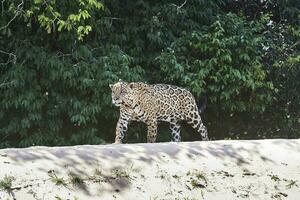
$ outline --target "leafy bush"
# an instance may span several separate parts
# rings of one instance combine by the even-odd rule
[[[216,21],[204,31],[193,32],[185,37],[181,38],[173,43],[169,49],[161,54],[157,59],[166,78],[166,81],[183,85],[191,89],[192,92],[198,96],[205,94],[209,97],[211,103],[220,105],[220,108],[227,109],[234,111],[259,111],[263,112],[268,105],[272,102],[271,92],[274,91],[273,83],[266,78],[266,73],[262,63],[262,47],[261,43],[263,39],[258,33],[260,30],[260,24],[250,24],[244,19],[234,14],[229,13]]]

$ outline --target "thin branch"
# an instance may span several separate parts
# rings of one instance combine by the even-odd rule
[[[58,20],[56,19],[61,20],[58,15],[53,12],[52,9],[49,9],[49,10],[54,17],[56,17],[52,20],[53,22],[52,23],[54,23],[55,20]],[[47,7],[51,7],[50,6],[47,1],[43,0],[45,1],[43,1],[45,5],[46,4]]]
[[[2,0],[2,3],[1,1],[2,5],[1,16],[3,16],[4,10],[4,2],[7,0]]]
[[[103,17],[102,19],[116,20],[123,21],[121,20],[125,20],[123,18],[113,17]]]
[[[7,52],[0,50],[0,54],[1,53],[5,54],[9,56],[8,61],[5,63],[0,63],[1,65],[4,64],[5,65],[12,61],[14,65],[16,63],[17,57],[15,54]],[[9,58],[14,57],[11,59]]]
[[[11,82],[5,82],[0,84],[0,88],[4,86],[9,85],[13,83],[13,81],[9,81]]]
[[[178,10],[182,8],[187,2],[187,0],[186,0],[179,6],[175,4],[170,4],[176,7],[177,9]]]
[[[2,50],[0,50],[0,54],[1,53],[8,55],[15,55],[12,53],[6,52]]]
[[[72,56],[72,54],[64,54],[64,53],[59,51],[56,55],[57,58],[63,57]]]
[[[22,0],[22,1],[17,7],[16,13],[15,14],[13,18],[4,26],[0,28],[0,30],[6,29],[10,24],[13,20],[14,21],[17,16],[19,16],[20,12],[21,14],[23,9],[24,0]],[[2,1],[2,7],[3,5],[3,4],[5,0]],[[2,11],[3,13],[3,10]]]
[[[297,41],[288,48],[288,50],[291,50],[292,49],[299,44],[300,44],[300,40]]]

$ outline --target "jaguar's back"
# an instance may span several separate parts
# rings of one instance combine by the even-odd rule
[[[162,117],[169,117],[170,120],[163,120],[171,122],[171,118],[174,122],[175,119],[180,120],[185,120],[189,118],[189,113],[190,115],[193,111],[198,112],[195,100],[192,94],[187,90],[186,89],[171,85],[161,84],[155,84],[157,85],[153,85],[154,94],[154,98],[156,102],[158,109],[157,116],[159,121],[161,116]]]

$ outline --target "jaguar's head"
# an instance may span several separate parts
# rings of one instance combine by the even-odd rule
[[[111,88],[112,92],[112,103],[116,106],[120,106],[123,104],[129,104],[132,102],[131,95],[132,84],[125,82],[120,79],[117,83],[113,84],[110,84],[109,87]]]

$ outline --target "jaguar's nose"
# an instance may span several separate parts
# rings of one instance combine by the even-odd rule
[[[121,104],[121,100],[118,98],[114,99],[112,99],[112,103],[116,106],[119,106]]]

